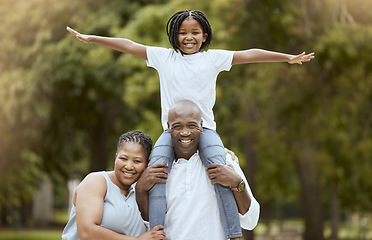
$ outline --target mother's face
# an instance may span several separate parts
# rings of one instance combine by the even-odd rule
[[[145,169],[147,164],[147,155],[145,150],[139,143],[131,142],[123,142],[116,154],[115,165],[114,169],[116,177],[120,184],[121,184],[125,187],[129,187],[138,180]]]

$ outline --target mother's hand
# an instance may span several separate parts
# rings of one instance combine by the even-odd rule
[[[156,226],[150,230],[137,237],[137,239],[142,240],[151,240],[149,239],[161,240],[165,239],[165,232],[161,229],[165,229],[164,228],[162,225],[158,225]]]

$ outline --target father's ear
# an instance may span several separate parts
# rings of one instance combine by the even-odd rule
[[[203,131],[203,120],[201,118],[201,131]]]
[[[170,128],[170,125],[168,121],[167,122],[168,132]]]

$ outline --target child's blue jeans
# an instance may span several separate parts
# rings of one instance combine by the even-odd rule
[[[220,212],[225,234],[227,238],[233,238],[242,236],[237,206],[233,193],[229,187],[225,187],[219,184],[215,184],[214,186],[219,205]],[[203,128],[198,146],[199,154],[204,166],[205,166],[211,163],[224,164],[226,158],[224,146],[217,132],[207,128]],[[164,225],[165,221],[166,205],[166,188],[165,183],[156,183],[149,192],[149,219],[151,228],[159,224]],[[170,172],[175,156],[173,145],[169,132],[166,130],[158,139],[153,149],[149,165],[153,165],[157,163],[168,163],[168,172]]]

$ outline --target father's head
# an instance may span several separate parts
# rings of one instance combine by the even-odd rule
[[[202,123],[201,114],[200,110],[198,106],[192,102],[187,100],[182,100],[173,105],[173,107],[169,110],[168,115],[168,130],[171,135],[172,140],[174,147],[176,158],[180,158],[189,159],[197,150],[201,132],[202,132]]]

